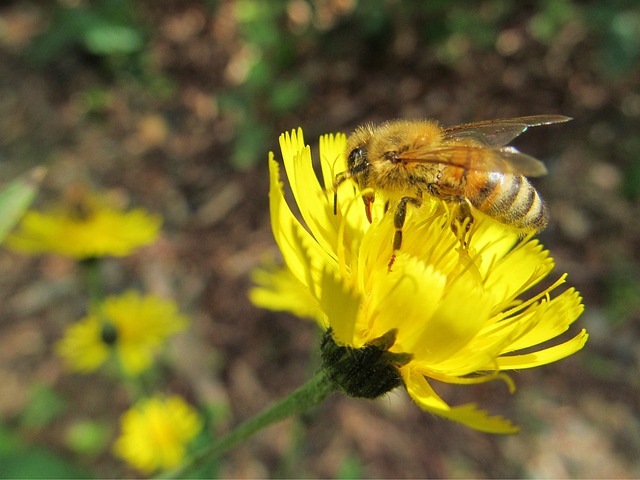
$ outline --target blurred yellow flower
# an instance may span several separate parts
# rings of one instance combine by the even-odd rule
[[[121,435],[117,438],[113,448],[115,455],[146,475],[157,470],[165,470],[177,467],[184,459],[187,452],[187,444],[202,430],[203,422],[197,411],[178,396],[164,397],[157,396],[139,402],[121,416]]]
[[[114,355],[125,374],[132,375],[138,374],[150,367],[154,358],[166,341],[170,336],[185,329],[188,323],[187,318],[180,314],[175,302],[150,295],[142,296],[134,291],[129,291],[119,296],[107,297],[103,303],[92,309],[89,315],[67,328],[64,336],[56,345],[56,351],[64,360],[70,370],[86,373],[95,371]]]
[[[352,181],[339,186],[337,216],[333,212],[334,205],[332,187],[335,175],[345,169],[345,135],[327,135],[320,138],[320,163],[325,190],[314,173],[309,145],[305,146],[301,129],[279,137],[284,166],[303,224],[294,215],[285,201],[278,164],[270,153],[270,206],[273,232],[287,267],[279,270],[265,268],[255,272],[256,287],[249,294],[254,303],[265,308],[290,311],[298,315],[313,318],[327,331],[322,349],[325,371],[342,390],[353,396],[373,398],[403,384],[411,397],[421,408],[486,432],[507,433],[518,430],[506,418],[489,415],[472,404],[451,407],[435,393],[428,379],[457,384],[477,383],[499,378],[514,386],[504,371],[529,368],[554,362],[580,350],[588,338],[584,329],[573,338],[552,346],[540,345],[564,333],[583,311],[580,295],[572,287],[552,297],[552,293],[565,281],[565,276],[527,300],[522,295],[549,275],[555,263],[536,239],[522,238],[489,218],[476,218],[467,249],[463,249],[450,227],[451,222],[446,203],[426,199],[421,208],[410,208],[404,229],[404,239],[391,272],[388,266],[392,253],[394,229],[392,214],[384,214],[384,201],[374,202],[373,223],[368,223],[360,195]],[[373,390],[362,387],[374,377]]]
[[[63,202],[44,212],[30,210],[24,216],[17,231],[7,238],[7,245],[14,250],[29,254],[53,253],[79,259],[107,256],[127,256],[140,247],[153,243],[158,237],[161,224],[161,218],[142,209],[124,210],[107,196],[92,195],[84,193],[75,196],[72,201]]]

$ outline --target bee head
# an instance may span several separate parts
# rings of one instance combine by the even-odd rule
[[[344,179],[348,178],[355,182],[361,189],[367,187],[369,174],[371,169],[371,163],[369,159],[369,151],[370,143],[373,136],[374,128],[371,124],[358,127],[348,138],[346,151],[347,169],[344,175]]]

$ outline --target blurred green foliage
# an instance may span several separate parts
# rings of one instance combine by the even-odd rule
[[[267,2],[256,0],[241,0],[234,3],[233,11],[243,40],[246,44],[246,61],[251,64],[244,78],[240,79],[238,85],[229,89],[221,95],[220,102],[222,109],[233,115],[238,126],[230,162],[236,167],[241,169],[250,167],[263,160],[264,146],[275,133],[270,122],[289,112],[293,112],[307,101],[310,95],[309,80],[290,71],[299,55],[296,46],[298,36],[282,26],[286,23],[286,2],[280,1]]]
[[[361,459],[353,455],[348,455],[343,458],[336,475],[336,478],[345,479],[360,479],[366,477]]]
[[[44,384],[36,384],[31,386],[27,402],[15,421],[12,428],[0,424],[0,478],[89,478],[89,471],[79,467],[76,460],[68,460],[43,447],[30,445],[22,440],[22,436],[28,437],[29,433],[44,432],[56,422],[68,409],[68,402],[53,389]],[[85,457],[93,457],[104,452],[108,448],[112,433],[103,423],[88,420],[74,422],[65,431],[65,444],[71,450]]]
[[[640,103],[640,90],[635,93],[630,93],[624,100],[627,105],[622,105],[623,115],[614,116],[610,121],[616,127],[611,127],[615,134],[615,141],[609,149],[598,153],[601,157],[606,158],[619,167],[621,181],[617,195],[629,202],[635,203],[640,200],[640,125],[633,117],[637,117],[633,110],[635,101]],[[636,82],[636,88],[640,88],[640,83]],[[625,112],[625,107],[629,107],[629,113]]]
[[[607,294],[607,317],[613,325],[631,321],[640,317],[640,275],[634,271],[630,271],[628,267],[619,266],[617,271],[613,272],[610,279],[606,282]]]
[[[30,446],[13,433],[0,424],[0,473],[2,478],[28,478],[32,479],[47,478],[92,478],[91,474],[85,469],[59,456],[51,451],[41,447]]]
[[[29,399],[20,415],[20,422],[23,427],[29,429],[41,429],[47,426],[66,410],[66,402],[59,394],[47,386],[42,384],[31,385]]]
[[[299,68],[311,57],[328,65],[342,58],[360,62],[386,62],[394,58],[394,43],[405,31],[415,35],[425,55],[436,55],[441,64],[454,68],[464,64],[471,54],[493,50],[501,32],[506,28],[523,27],[541,43],[551,46],[566,28],[572,28],[577,34],[594,38],[592,68],[604,77],[620,78],[632,72],[640,61],[640,4],[633,0],[582,2],[575,0],[541,0],[524,4],[502,0],[435,0],[428,2],[377,0],[360,0],[325,24],[317,20],[323,5],[307,1],[293,2],[286,0],[236,0],[232,5],[232,12],[243,47],[236,55],[243,71],[217,94],[221,109],[236,125],[229,161],[236,168],[245,169],[263,161],[265,144],[269,144],[277,133],[276,126],[283,117],[294,123],[298,112],[311,101],[318,86],[312,69]],[[116,75],[132,71],[145,71],[144,60],[149,28],[133,0],[96,0],[92,2],[57,3],[52,5],[49,29],[31,44],[28,56],[41,66],[52,63],[74,50],[93,56]],[[291,7],[296,2],[308,18],[292,22]],[[209,1],[204,4],[213,13],[225,6],[222,2]]]
[[[623,193],[629,200],[634,201],[640,200],[640,150],[636,150],[634,161],[627,169],[623,177]]]
[[[120,70],[131,67],[140,68],[136,64],[141,60],[136,55],[144,49],[146,38],[146,28],[140,17],[136,14],[135,3],[130,0],[98,0],[90,3],[56,4],[51,6],[49,26],[45,32],[34,39],[26,56],[37,65],[44,66],[57,61],[74,50],[93,56],[104,61],[104,66],[116,73]]]
[[[597,66],[602,74],[615,78],[619,78],[628,74],[637,67],[640,60],[640,4],[635,1],[618,0],[609,2],[596,2],[585,7],[585,18],[589,29],[599,41],[599,47],[597,51]]]
[[[13,227],[21,218],[33,200],[45,171],[42,167],[37,167],[27,174],[0,188],[0,243],[4,240],[6,236]]]
[[[536,13],[529,19],[529,28],[532,34],[540,41],[547,44],[551,43],[563,27],[570,21],[578,19],[580,15],[579,8],[573,1],[561,0],[545,0],[538,3],[538,8]]]
[[[111,430],[104,422],[91,420],[80,420],[73,423],[66,429],[64,438],[66,446],[72,451],[86,457],[94,457],[102,453],[108,448],[112,434]]]
[[[596,71],[606,77],[619,78],[628,74],[637,67],[640,56],[640,4],[632,0],[617,0],[606,2],[594,2],[586,3],[569,0],[545,0],[538,3],[538,9],[529,22],[530,30],[542,43],[551,44],[559,32],[571,22],[577,31],[581,31],[583,35],[591,37],[595,40],[595,55],[593,66]]]
[[[57,453],[45,447],[30,444],[26,439],[30,434],[46,431],[67,409],[67,402],[54,390],[45,384],[31,385],[29,397],[23,409],[11,423],[11,425],[0,423],[0,478],[92,478],[89,470],[79,466],[76,459],[68,459]],[[109,437],[103,436],[104,440],[99,451],[104,451]],[[83,441],[87,443],[87,432],[83,432]]]
[[[454,68],[464,63],[470,55],[493,50],[500,33],[506,28],[512,28],[514,18],[526,19],[523,25],[539,42],[550,46],[566,28],[596,39],[592,69],[603,77],[620,78],[634,71],[640,60],[640,4],[630,0],[585,3],[572,0],[544,0],[525,5],[505,0],[487,0],[476,2],[466,0],[421,2],[377,0],[359,0],[352,10],[327,27],[320,27],[312,21],[299,32],[287,24],[287,1],[264,2],[257,0],[235,1],[234,11],[243,39],[251,48],[253,63],[244,81],[222,94],[221,104],[237,118],[238,126],[231,161],[236,167],[247,168],[262,160],[262,146],[278,133],[271,126],[286,114],[292,115],[312,98],[315,87],[312,75],[296,69],[306,55],[311,55],[320,60],[383,61],[393,57],[393,41],[405,31],[415,32],[426,54],[433,53],[443,64]],[[309,1],[308,6],[312,18],[318,7]]]

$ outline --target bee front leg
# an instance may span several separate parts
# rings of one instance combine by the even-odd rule
[[[343,172],[336,175],[334,180],[333,189],[334,190],[333,197],[333,214],[337,216],[337,207],[338,195],[337,191],[339,186],[347,180],[347,175]]]
[[[406,219],[407,205],[411,204],[418,208],[421,204],[421,199],[413,197],[402,197],[399,202],[394,215],[394,222],[395,232],[393,242],[393,252],[387,268],[390,272],[396,258],[396,253],[400,248],[402,244],[403,234],[403,227]]]
[[[362,196],[363,201],[365,205],[365,210],[367,218],[370,224],[372,223],[372,206],[374,202],[375,198],[375,194],[368,194]]]

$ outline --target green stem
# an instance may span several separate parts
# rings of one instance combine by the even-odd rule
[[[90,303],[92,307],[96,307],[101,304],[104,297],[103,285],[101,273],[101,262],[99,258],[95,257],[82,260],[80,263],[84,270],[87,287],[89,294]]]
[[[309,381],[287,396],[260,413],[242,423],[229,433],[196,452],[180,467],[172,471],[163,473],[159,478],[183,478],[208,461],[212,460],[241,443],[260,430],[290,416],[301,413],[320,403],[336,391],[335,385],[320,371],[313,376]]]

